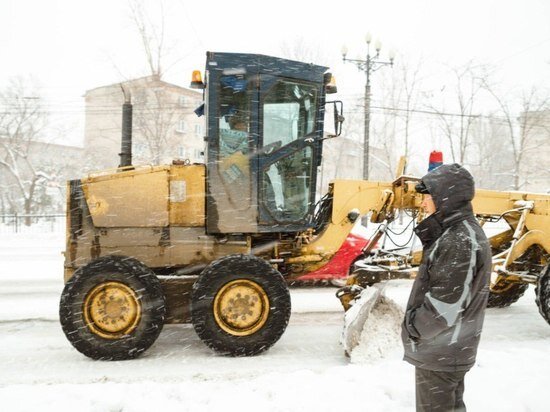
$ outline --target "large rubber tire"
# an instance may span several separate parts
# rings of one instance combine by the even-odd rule
[[[536,302],[540,313],[546,322],[550,324],[550,265],[543,269],[541,276],[538,281],[537,286],[535,290],[536,294]]]
[[[231,356],[249,356],[256,355],[266,350],[276,343],[285,331],[290,317],[291,307],[290,295],[283,276],[264,260],[251,255],[229,255],[211,263],[208,267],[203,270],[193,288],[192,303],[192,323],[197,334],[206,345],[218,353]],[[226,295],[231,293],[231,287],[240,283],[244,283],[246,287],[255,287],[251,294],[257,305],[254,310],[258,310],[258,321],[247,330],[243,329],[239,335],[239,328],[233,329],[223,321],[223,313],[228,313],[227,306],[222,313],[220,302]],[[236,302],[235,307],[240,308],[238,300],[249,302],[249,297],[246,292],[244,296],[236,295],[228,302]],[[263,302],[258,298],[261,293],[267,300]],[[250,316],[253,320],[257,318]]]
[[[489,295],[487,306],[489,308],[502,308],[507,307],[511,305],[517,301],[525,292],[528,288],[529,285],[526,283],[515,283],[507,285],[504,289],[498,290],[490,290]]]
[[[95,260],[77,270],[65,286],[60,300],[60,319],[62,328],[68,340],[81,353],[93,359],[108,360],[123,360],[135,358],[151,346],[159,335],[163,327],[166,310],[165,299],[159,280],[151,269],[135,259],[119,256],[106,256]],[[96,303],[96,307],[107,313],[105,301],[114,297],[107,294],[108,285],[116,285],[131,294],[135,317],[130,327],[115,334],[102,333],[102,329],[90,319],[93,304],[92,295],[97,297],[96,302],[104,302],[104,308]],[[107,322],[114,318],[106,316]]]

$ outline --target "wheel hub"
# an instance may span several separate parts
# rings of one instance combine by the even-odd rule
[[[216,322],[221,329],[230,334],[237,336],[245,336],[250,335],[262,328],[267,320],[269,312],[269,299],[263,288],[256,282],[245,279],[239,279],[228,283],[221,288],[216,295],[214,302],[214,314]]]
[[[141,304],[136,294],[133,289],[123,283],[111,281],[102,283],[93,288],[85,297],[83,309],[84,317],[87,326],[93,333],[107,339],[118,339],[132,332],[137,326],[141,317]]]

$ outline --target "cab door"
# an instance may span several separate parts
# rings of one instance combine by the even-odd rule
[[[242,69],[237,73],[233,70],[218,68],[208,70],[209,77],[208,102],[208,134],[207,201],[206,205],[207,217],[207,230],[209,234],[224,233],[256,233],[258,220],[257,189],[257,162],[256,158],[257,146],[258,80],[253,71]]]
[[[322,114],[319,110],[322,96],[319,84],[305,81],[271,75],[260,75],[259,135],[261,140],[258,151],[258,202],[259,206],[258,225],[261,232],[297,231],[309,227],[314,205],[317,169],[320,153],[320,144],[322,132]]]

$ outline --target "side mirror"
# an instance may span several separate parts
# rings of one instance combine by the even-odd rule
[[[333,103],[334,125],[334,133],[327,136],[330,138],[332,138],[340,136],[342,131],[342,125],[345,119],[343,115],[343,101],[331,101],[326,104]]]

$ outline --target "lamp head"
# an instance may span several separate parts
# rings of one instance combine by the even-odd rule
[[[389,56],[390,63],[393,67],[393,63],[395,59],[395,56],[396,54],[394,49],[390,49],[388,56]]]
[[[370,44],[372,40],[372,36],[370,32],[368,32],[365,37],[365,42],[366,40],[367,45],[371,45]]]
[[[342,54],[344,61],[348,52],[348,49],[346,45],[343,45],[341,49],[341,54]]]

